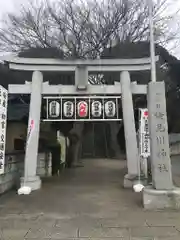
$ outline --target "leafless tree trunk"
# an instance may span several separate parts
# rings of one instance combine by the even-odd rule
[[[113,151],[115,155],[115,158],[120,159],[122,155],[120,147],[119,143],[118,145],[117,135],[121,126],[121,123],[113,121],[114,122],[109,122],[110,130],[110,146]]]
[[[80,157],[81,149],[82,139],[83,135],[84,123],[82,122],[75,122],[73,127],[71,131],[70,130],[70,135],[74,135],[77,136],[77,141],[72,144],[70,152],[71,150],[72,152],[72,166],[77,166],[82,165],[81,160],[81,155]]]

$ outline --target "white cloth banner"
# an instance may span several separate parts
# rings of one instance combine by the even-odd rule
[[[139,135],[139,144],[140,156],[145,157],[143,158],[148,158],[150,155],[150,138],[149,134],[148,117],[148,109],[139,109],[140,113],[140,118]]]
[[[33,132],[35,127],[35,123],[33,119],[32,118],[29,122],[28,130],[27,137],[27,144],[29,144],[30,139],[32,135],[32,131]]]
[[[0,87],[0,174],[4,174],[5,164],[5,153],[6,135],[7,117],[7,113],[8,95],[8,91],[4,88],[1,85]]]

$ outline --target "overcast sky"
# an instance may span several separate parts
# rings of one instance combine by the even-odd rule
[[[7,12],[14,12],[18,11],[18,8],[23,4],[25,4],[29,1],[27,0],[0,0],[0,19],[2,19],[4,15],[5,16]],[[167,14],[169,14],[169,12],[174,12],[179,8],[180,10],[180,0],[168,0],[170,3],[171,4],[166,11],[167,11]],[[178,57],[180,60],[180,45],[179,46],[175,48],[173,44],[172,46],[169,46],[169,51],[170,49],[171,53]],[[178,17],[179,21],[180,23],[180,11]],[[180,32],[180,24],[179,26],[179,34]],[[36,1],[41,1],[39,0],[33,0]],[[180,33],[179,35],[179,40],[180,38]],[[149,0],[145,0],[143,1],[147,1]],[[160,0],[155,0],[158,1]],[[50,0],[52,1],[54,0]],[[179,43],[180,44],[180,40]]]

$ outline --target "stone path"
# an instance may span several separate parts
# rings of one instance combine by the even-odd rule
[[[122,161],[112,160],[86,160],[84,168],[73,169],[66,171],[59,177],[45,180],[42,189],[33,193],[29,196],[17,196],[15,192],[11,192],[5,195],[0,198],[0,239],[6,240],[8,239],[17,240],[28,239],[26,240],[39,239],[84,240],[175,240],[180,240],[180,213],[173,211],[164,211],[148,212],[143,210],[141,201],[142,196],[131,191],[122,188],[123,176],[125,173],[124,167],[125,163]]]

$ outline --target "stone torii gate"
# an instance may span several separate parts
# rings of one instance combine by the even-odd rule
[[[134,181],[138,175],[138,151],[135,127],[132,94],[148,94],[148,106],[150,113],[150,127],[152,160],[153,184],[153,188],[145,188],[144,193],[144,206],[147,208],[152,208],[168,206],[169,202],[167,196],[162,204],[159,203],[159,196],[163,199],[164,193],[170,193],[174,196],[179,196],[173,186],[171,173],[169,153],[166,110],[165,104],[164,83],[160,82],[154,83],[149,83],[149,86],[145,85],[139,85],[130,81],[130,76],[129,72],[151,70],[150,58],[136,59],[109,59],[87,60],[76,60],[72,61],[51,59],[46,59],[20,58],[15,56],[5,57],[4,61],[8,64],[10,69],[24,71],[33,71],[32,82],[21,85],[8,85],[9,94],[31,94],[31,98],[29,116],[29,123],[28,134],[31,132],[30,136],[27,140],[25,159],[26,184],[34,190],[41,188],[41,180],[36,174],[39,134],[40,116],[42,95],[46,94],[51,95],[55,94],[62,95],[95,95],[108,94],[122,95],[123,118],[125,133],[128,171],[124,179],[124,187],[132,187]],[[47,82],[43,82],[43,73],[44,71],[75,72],[75,86],[65,85],[51,85]],[[120,83],[115,85],[88,85],[88,74],[92,72],[120,72]],[[157,137],[159,140],[162,136],[158,136],[156,130],[157,124],[165,126],[163,133],[162,145],[157,147]],[[163,121],[158,123],[154,116],[157,112],[157,106],[165,118]],[[159,151],[162,146],[165,149],[164,160],[159,163],[157,158],[160,158]],[[161,163],[161,172],[157,169]],[[29,129],[32,125],[33,120],[33,129]],[[158,106],[155,101],[159,101]],[[158,61],[158,56],[155,60]],[[163,164],[165,168],[163,170]],[[22,178],[22,183],[24,182]]]

